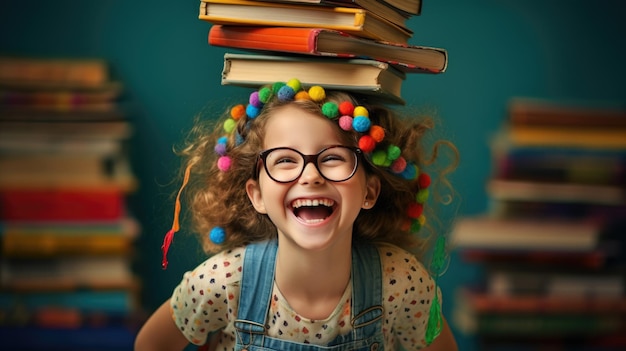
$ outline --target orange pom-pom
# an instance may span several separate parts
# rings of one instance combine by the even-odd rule
[[[411,203],[408,208],[407,211],[407,215],[411,218],[415,218],[413,219],[419,218],[423,211],[423,205],[418,203]]]
[[[376,145],[375,141],[372,137],[368,135],[363,135],[359,140],[358,145],[361,150],[366,153],[369,153],[373,151]]]
[[[231,108],[230,113],[231,117],[235,120],[237,120],[244,116],[246,112],[245,106],[241,104],[240,104]]]
[[[370,127],[369,134],[376,142],[380,142],[384,139],[385,135],[385,131],[382,127],[377,125],[374,125]]]
[[[402,231],[406,231],[410,230],[412,222],[410,219],[407,219],[402,222],[401,229]]]
[[[300,101],[303,100],[311,100],[311,98],[308,93],[307,91],[301,90],[294,96],[294,100]]]

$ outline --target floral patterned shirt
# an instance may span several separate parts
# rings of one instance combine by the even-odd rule
[[[235,341],[235,324],[239,295],[239,290],[245,247],[219,253],[211,257],[190,272],[185,273],[181,282],[175,289],[171,299],[172,316],[177,326],[190,342],[197,345],[206,343],[208,335],[221,330],[217,350],[234,351]],[[430,304],[435,295],[434,283],[424,266],[411,254],[395,246],[387,244],[378,244],[382,264],[383,284],[383,302],[384,312],[383,331],[385,338],[385,349],[394,350],[399,342],[405,350],[416,350],[425,347],[425,332],[429,314]],[[352,285],[348,284],[342,298],[331,315],[323,320],[312,320],[303,317],[293,310],[274,284],[269,314],[267,321],[268,335],[276,338],[287,339],[297,342],[324,345],[339,335],[343,335],[350,331],[351,299]]]

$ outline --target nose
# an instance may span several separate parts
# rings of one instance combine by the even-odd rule
[[[324,182],[324,178],[323,177],[318,170],[314,162],[307,162],[300,177],[298,181],[301,184],[320,184]]]

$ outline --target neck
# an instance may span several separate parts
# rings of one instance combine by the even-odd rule
[[[351,244],[350,240],[323,250],[313,252],[296,248],[285,241],[280,242],[277,256],[276,271],[276,283],[282,294],[294,310],[299,314],[307,318],[319,320],[327,318],[333,311],[340,300],[350,280],[351,268]]]

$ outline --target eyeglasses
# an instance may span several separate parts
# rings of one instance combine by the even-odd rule
[[[360,149],[346,146],[336,145],[325,148],[316,154],[310,155],[305,155],[294,149],[287,147],[281,147],[269,149],[261,152],[259,156],[269,177],[276,182],[281,183],[289,183],[299,178],[302,174],[307,164],[312,162],[322,177],[329,181],[338,182],[342,182],[351,178],[356,172],[362,152]]]

